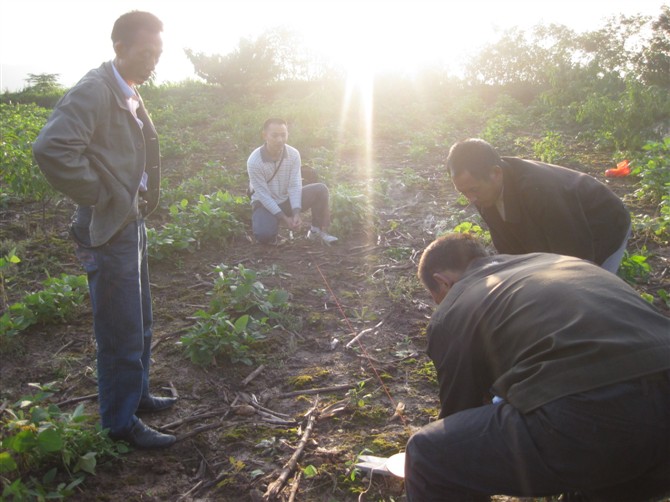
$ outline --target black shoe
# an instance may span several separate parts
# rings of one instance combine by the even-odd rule
[[[165,410],[173,406],[178,399],[174,397],[159,397],[150,395],[149,397],[143,398],[141,399],[136,412],[156,412]]]
[[[162,433],[151,428],[138,419],[137,423],[126,433],[118,435],[109,435],[113,440],[122,440],[127,442],[132,446],[141,449],[152,449],[167,448],[176,442],[176,437],[172,435]]]

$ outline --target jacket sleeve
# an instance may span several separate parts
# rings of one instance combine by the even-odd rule
[[[302,196],[302,186],[301,163],[301,157],[298,151],[295,149],[295,158],[291,160],[291,168],[288,191],[290,203],[293,210],[301,210]]]
[[[88,150],[96,131],[96,126],[105,116],[104,110],[108,110],[111,102],[111,95],[104,85],[83,84],[75,87],[62,99],[55,109],[33,145],[33,154],[38,165],[51,185],[80,205],[93,206],[99,200],[103,186],[95,166],[98,162]]]
[[[463,410],[482,406],[488,393],[490,385],[486,385],[482,369],[477,370],[476,356],[465,349],[464,344],[458,343],[458,339],[470,337],[472,333],[459,332],[460,327],[452,324],[453,330],[449,323],[444,319],[439,323],[430,322],[428,329],[428,355],[435,366],[439,388],[440,412],[439,417],[440,419]]]

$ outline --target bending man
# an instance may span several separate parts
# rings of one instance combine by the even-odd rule
[[[469,139],[452,145],[447,161],[447,168],[456,188],[476,206],[489,228],[494,246],[499,253],[520,254],[535,252],[547,252],[573,256],[591,261],[616,274],[624,253],[630,231],[630,215],[620,199],[606,186],[589,175],[554,165],[511,157],[501,157],[491,145],[480,139]]]
[[[468,234],[455,234],[435,240],[422,254],[418,275],[438,305],[428,327],[428,353],[438,371],[440,418],[411,437],[406,450],[406,485],[408,501],[485,501],[493,494],[523,497],[538,497],[578,492],[593,501],[645,500],[670,488],[670,319],[659,313],[620,278],[582,259],[546,253],[488,256],[483,247]]]

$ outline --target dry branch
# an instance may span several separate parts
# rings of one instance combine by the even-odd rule
[[[93,393],[95,394],[91,394],[74,398],[69,399],[56,404],[59,408],[67,405],[89,400],[97,399],[98,395],[98,393]]]
[[[302,476],[302,471],[298,472],[294,478],[294,481],[292,485],[289,497],[288,502],[294,502],[298,491],[299,486]]]
[[[365,329],[360,332],[351,340],[346,344],[345,348],[351,348],[351,346],[365,334],[372,331],[373,330],[380,327],[383,324],[384,320],[383,320],[373,327]]]
[[[242,381],[242,386],[245,386],[249,383],[264,370],[265,366],[262,364],[257,368]]]
[[[164,425],[160,428],[165,429],[172,429],[190,422],[197,421],[202,419],[220,416],[227,410],[221,409],[203,413],[197,415],[193,415]]]
[[[295,451],[276,480],[269,485],[263,497],[263,501],[268,501],[275,500],[281,491],[290,475],[296,467],[299,459],[302,454],[313,429],[318,417],[317,405],[318,407],[319,397],[317,396],[312,408],[308,413],[308,422],[304,432]]]
[[[303,395],[316,394],[320,394],[338,391],[343,390],[348,390],[357,386],[359,383],[355,383],[351,384],[345,384],[336,386],[319,388],[301,390],[288,392],[279,394],[274,397],[278,398],[285,398]],[[362,382],[366,382],[372,379],[370,377]]]

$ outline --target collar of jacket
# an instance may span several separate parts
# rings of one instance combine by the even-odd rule
[[[120,108],[127,109],[126,97],[119,85],[117,81],[111,61],[107,61],[102,64],[100,68],[102,77],[105,83],[110,89],[117,103]],[[140,102],[142,104],[141,97],[135,88]]]

